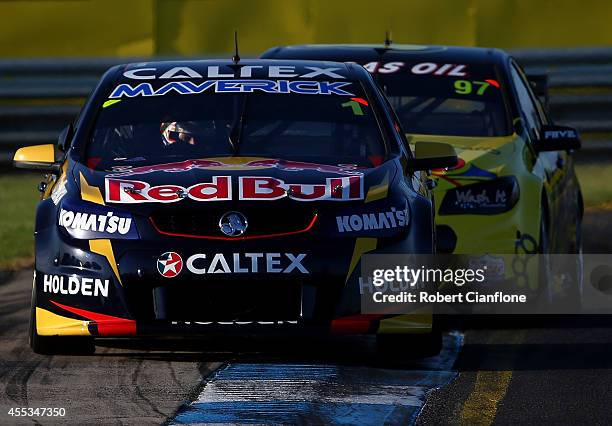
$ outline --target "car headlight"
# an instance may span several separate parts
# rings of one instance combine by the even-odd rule
[[[125,212],[92,205],[87,205],[80,203],[75,203],[65,200],[61,204],[58,216],[58,226],[73,238],[80,239],[99,239],[103,238],[114,239],[138,239],[139,237],[134,219],[130,213]]]
[[[487,181],[463,186],[447,190],[440,206],[438,214],[443,215],[472,214],[490,215],[502,213],[508,211],[514,207],[518,201],[519,197],[519,186],[515,176],[506,176]]]

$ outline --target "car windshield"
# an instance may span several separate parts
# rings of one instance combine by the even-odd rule
[[[86,150],[86,159],[89,167],[106,170],[127,166],[152,164],[202,158],[229,156],[249,156],[331,164],[353,164],[361,166],[378,165],[386,154],[385,146],[371,107],[357,84],[350,84],[350,96],[309,94],[236,93],[168,94],[161,96],[140,96],[107,100],[101,107],[93,133]]]
[[[448,73],[454,69],[447,63],[435,68],[433,63],[415,64],[405,64],[400,71],[392,74],[377,74],[377,80],[384,89],[406,132],[413,134],[447,135],[475,137],[502,136],[510,134],[509,124],[500,84],[493,67],[465,65],[455,76]],[[413,69],[424,74],[415,74]]]

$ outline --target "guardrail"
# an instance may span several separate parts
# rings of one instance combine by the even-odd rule
[[[576,127],[580,132],[583,139],[583,148],[578,157],[612,160],[612,48],[602,47],[600,48],[551,49],[535,49],[515,50],[511,52],[528,72],[547,74],[549,78],[550,104],[550,111],[555,122]]]
[[[55,143],[62,128],[74,119],[84,101],[106,69],[117,63],[123,62],[123,59],[39,59],[35,60],[0,60],[0,165],[10,164],[14,152],[17,147],[34,144]]]
[[[25,60],[0,60],[0,165],[9,165],[14,152],[18,147],[32,144],[55,143],[60,130],[76,116],[84,100],[105,70],[118,63],[142,61],[142,58],[98,59],[47,59]],[[612,48],[585,48],[581,49],[532,49],[511,51],[517,59],[530,72],[547,73],[549,77],[551,115],[558,123],[576,126],[583,135],[585,154],[604,151],[612,157]]]

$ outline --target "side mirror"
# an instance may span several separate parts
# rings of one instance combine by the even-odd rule
[[[58,141],[57,146],[58,150],[62,152],[66,152],[69,148],[71,142],[74,135],[74,129],[71,123],[62,130],[58,137]]]
[[[55,161],[55,148],[53,144],[47,144],[43,145],[38,145],[19,148],[16,152],[13,159],[15,168],[39,170],[56,173],[60,170],[61,163]]]
[[[581,141],[576,129],[567,126],[549,125],[542,126],[540,138],[534,145],[536,152],[572,150],[580,149],[581,145]]]
[[[457,166],[458,158],[454,148],[450,145],[445,143],[421,141],[423,142],[415,142],[415,158],[413,161],[412,169],[425,171],[426,170],[438,169]]]

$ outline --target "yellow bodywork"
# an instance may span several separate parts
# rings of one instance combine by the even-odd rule
[[[16,152],[13,159],[15,163],[36,164],[53,164],[55,160],[55,149],[53,144],[46,144],[44,145],[38,145],[19,148]]]
[[[509,136],[499,137],[467,137],[428,135],[408,135],[410,144],[420,141],[444,142],[453,145],[460,159],[460,165],[457,169],[434,171],[434,179],[438,182],[434,192],[437,213],[447,190],[504,176],[514,176],[518,180],[520,193],[519,202],[510,210],[504,213],[488,215],[481,214],[441,215],[436,213],[436,225],[447,225],[457,234],[457,242],[454,253],[461,254],[480,254],[489,253],[506,254],[521,253],[520,247],[516,247],[518,233],[528,235],[539,241],[542,188],[543,182],[534,172],[535,162],[524,141],[518,135],[514,134]],[[467,172],[477,170],[482,176]]]
[[[88,330],[88,321],[79,320],[58,315],[42,308],[36,307],[36,330],[38,335],[45,336],[89,336],[90,334]]]
[[[378,329],[378,334],[400,334],[404,333],[417,334],[428,333],[432,331],[433,319],[433,310],[431,306],[424,306],[408,314],[399,315],[381,320]]]
[[[506,263],[505,276],[514,278],[518,286],[536,291],[538,284],[538,269],[537,256],[530,256],[538,250],[540,225],[542,192],[544,183],[538,172],[536,161],[523,140],[516,134],[503,137],[464,137],[416,134],[407,136],[411,145],[421,141],[439,142],[452,144],[461,160],[458,168],[450,170],[437,170],[433,172],[433,178],[437,183],[434,193],[436,208],[436,225],[448,225],[457,235],[457,242],[453,254],[472,254],[480,256],[486,254],[497,254]],[[476,214],[439,215],[438,211],[447,190],[503,176],[514,176],[518,180],[520,192],[519,200],[513,208],[505,213],[488,215]],[[426,333],[431,331],[433,322],[432,307],[427,306],[408,314],[386,319],[381,321],[378,333]],[[524,277],[517,277],[513,274],[516,261],[524,262]],[[525,247],[519,235],[526,235],[537,244]],[[480,172],[480,176],[467,173],[472,165]]]

